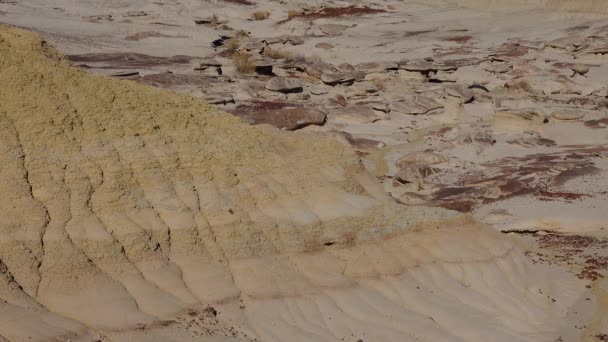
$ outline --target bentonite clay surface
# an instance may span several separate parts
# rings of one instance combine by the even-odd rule
[[[0,337],[2,341],[608,341],[608,213],[608,47],[605,2],[588,0],[452,1],[157,1],[0,0],[0,63]]]

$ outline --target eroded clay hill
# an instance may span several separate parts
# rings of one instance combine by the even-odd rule
[[[72,67],[33,33],[0,27],[0,274],[0,340],[15,341],[49,340],[96,341],[204,341],[235,340],[289,341],[463,341],[548,341],[579,334],[570,323],[589,318],[571,314],[584,300],[574,277],[546,266],[533,265],[513,242],[493,231],[443,209],[396,205],[365,172],[355,154],[331,135],[289,133],[265,126],[250,126],[195,99],[138,84],[92,76]]]

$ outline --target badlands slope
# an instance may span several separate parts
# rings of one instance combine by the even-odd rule
[[[264,126],[249,126],[190,97],[131,83],[86,74],[72,67],[33,33],[4,27],[0,29],[1,130],[0,179],[4,199],[0,204],[1,237],[0,334],[5,341],[136,341],[289,341],[553,341],[560,338],[576,339],[579,332],[564,322],[577,322],[572,310],[581,304],[583,290],[573,276],[550,266],[532,264],[515,242],[486,227],[442,209],[395,205],[366,173],[354,153],[333,138],[303,133],[288,133]]]

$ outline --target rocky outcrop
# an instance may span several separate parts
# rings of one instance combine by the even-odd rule
[[[291,93],[302,92],[304,84],[300,79],[294,78],[276,77],[271,79],[266,83],[265,87],[267,90],[279,92],[284,93]]]

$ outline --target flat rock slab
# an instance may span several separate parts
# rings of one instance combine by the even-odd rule
[[[515,108],[511,109],[501,108],[497,109],[494,116],[494,123],[493,127],[496,132],[508,133],[530,131],[535,131],[546,122],[546,116],[545,111],[539,108],[531,107],[527,107],[525,108]]]
[[[336,35],[340,34],[350,26],[338,24],[323,24],[325,25],[320,25],[319,28],[321,32],[327,35]]]
[[[156,74],[151,74],[138,78],[137,81],[143,84],[168,89],[198,89],[205,88],[214,81],[214,78],[209,76],[203,75],[177,74],[172,73],[160,73]]]
[[[298,107],[294,108],[288,108],[264,110],[249,113],[243,116],[237,115],[247,122],[253,124],[268,124],[281,129],[292,130],[296,130],[311,125],[324,125],[326,118],[326,114],[318,109],[303,107]]]
[[[334,48],[334,45],[327,43],[323,43],[323,42],[315,45],[316,48],[325,49],[323,50],[328,50]]]
[[[462,86],[452,86],[454,87],[450,87],[446,88],[446,95],[457,97],[461,99],[463,103],[467,103],[472,101],[474,98],[474,92],[470,89],[466,87]]]
[[[323,95],[328,94],[329,90],[327,88],[320,86],[316,86],[310,89],[310,93],[314,95]]]
[[[281,44],[302,45],[305,41],[303,37],[298,36],[286,35],[281,35],[283,36],[264,38],[261,41],[266,44],[270,45],[277,44]]]
[[[568,121],[577,120],[582,120],[585,115],[585,113],[579,110],[567,110],[563,109],[565,110],[557,110],[552,112],[551,117],[558,120]]]
[[[349,133],[345,132],[340,132],[352,146],[358,149],[369,150],[375,150],[383,147],[386,145],[380,141],[367,138],[358,137],[354,136]]]
[[[398,63],[394,62],[367,62],[365,63],[361,63],[355,66],[355,69],[359,71],[364,72],[367,74],[372,73],[379,73],[384,72],[387,70],[397,70],[399,67]]]
[[[519,119],[536,122],[542,122],[545,118],[545,113],[541,110],[537,108],[527,107],[529,108],[500,108],[496,110],[495,118],[512,118]]]
[[[425,114],[431,111],[436,109],[443,108],[443,104],[442,104],[431,98],[423,96],[413,96],[403,101],[397,102],[393,102],[390,104],[391,110],[400,113],[410,115],[414,115]]]
[[[223,65],[220,62],[212,58],[204,58],[200,63],[200,67],[220,67]]]
[[[364,124],[376,122],[376,121],[389,119],[388,114],[382,112],[374,111],[372,107],[365,105],[354,105],[341,108],[337,108],[332,110],[333,117],[338,120]]]
[[[378,87],[371,83],[363,82],[362,82],[350,87],[346,90],[346,94],[349,98],[358,97],[366,97],[372,95],[377,94],[379,90]]]
[[[512,70],[513,69],[513,65],[508,63],[498,63],[487,67],[483,70],[497,74],[501,74],[506,73]]]
[[[454,70],[458,69],[458,66],[437,63],[433,61],[421,59],[420,60],[404,61],[399,64],[399,68],[409,71],[423,72],[445,70],[443,71],[450,70]]]
[[[232,95],[229,93],[208,93],[203,96],[203,99],[210,104],[221,104],[234,103],[234,99]]]
[[[284,93],[293,93],[302,92],[304,84],[300,79],[294,78],[280,77],[276,77],[271,79],[266,83],[265,87],[267,90]]]
[[[535,94],[553,95],[560,94],[579,95],[588,96],[605,88],[604,83],[593,82],[584,78],[570,78],[560,75],[556,77],[553,75],[533,75],[515,79],[507,83],[507,87],[517,89],[518,87],[521,89],[527,90]]]
[[[170,57],[160,57],[137,53],[132,53],[128,52],[124,53],[120,52],[112,52],[110,53],[94,53],[70,55],[67,56],[68,60],[74,63],[100,64],[117,69],[126,68],[142,68],[163,66],[167,66],[175,64],[189,64],[195,57],[177,55]]]
[[[321,79],[324,83],[329,85],[346,84],[351,84],[357,80],[361,80],[365,77],[365,73],[355,71],[353,72],[325,72],[321,74]]]
[[[443,163],[448,161],[447,157],[431,152],[420,151],[418,152],[413,152],[406,155],[397,160],[395,165],[399,168],[404,168],[408,166],[413,164],[426,165],[433,165]]]

